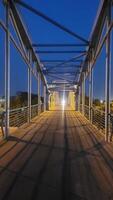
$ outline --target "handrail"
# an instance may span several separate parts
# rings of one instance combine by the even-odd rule
[[[11,108],[10,112],[16,111],[28,108],[28,106],[24,107],[23,107],[12,109]]]
[[[18,127],[28,122],[28,118],[29,110],[28,106],[24,106],[26,107],[22,107],[13,109],[10,110],[9,119],[10,127]],[[31,105],[31,119],[32,119],[38,115],[39,113],[43,112],[43,104],[42,102],[39,106],[39,104]]]
[[[92,123],[100,129],[104,131],[105,129],[105,112],[94,107],[90,108],[92,109]],[[84,115],[88,120],[89,118],[89,107],[90,106],[86,105],[84,107]],[[82,104],[80,104],[80,111],[82,114]]]

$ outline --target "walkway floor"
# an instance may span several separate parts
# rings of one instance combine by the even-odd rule
[[[15,135],[11,136],[8,141],[0,143],[0,200],[113,200],[113,145],[105,143],[103,138],[93,126],[84,118],[80,114],[73,111],[67,111],[63,112],[59,111],[49,111],[42,114],[32,122],[30,126],[21,128]]]

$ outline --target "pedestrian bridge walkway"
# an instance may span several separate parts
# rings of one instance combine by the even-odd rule
[[[8,138],[8,141],[1,141],[0,146],[0,200],[46,200],[86,200],[113,200],[113,144],[105,142],[103,135],[101,135],[95,127],[91,125],[89,121],[78,112],[66,110],[64,111],[46,111],[31,121],[30,125],[25,125],[20,128]]]

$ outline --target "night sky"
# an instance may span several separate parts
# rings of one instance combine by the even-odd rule
[[[95,1],[87,0],[47,0],[23,0],[27,3],[33,7],[41,11],[53,19],[64,25],[76,33],[88,40],[89,41],[92,28],[96,15],[100,0],[93,0]],[[23,19],[33,43],[76,43],[80,43],[80,41],[47,22],[43,19],[31,13],[18,5],[18,8],[21,13]],[[14,48],[11,43],[11,94],[15,94],[17,90],[27,91],[27,68],[25,64],[18,53]],[[105,58],[103,59],[105,53],[103,48],[102,53],[98,59],[94,69],[94,96],[104,100],[105,68]],[[4,94],[4,44],[4,36],[1,30],[0,31],[1,48],[0,53],[0,96]],[[46,59],[44,60],[53,59],[63,59],[67,60],[76,55],[74,54],[55,54],[50,55],[44,54],[40,54],[39,56],[41,60]],[[32,91],[36,93],[37,91],[37,83],[33,77],[33,82]],[[4,12],[4,8],[0,2],[0,18],[4,19],[3,18]],[[88,81],[86,81],[86,94],[88,90],[87,83]],[[16,39],[14,32],[11,26],[11,31]],[[42,48],[38,50],[52,50],[50,49],[42,49]],[[72,47],[70,50],[75,50]]]

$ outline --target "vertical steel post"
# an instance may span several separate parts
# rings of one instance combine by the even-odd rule
[[[30,123],[31,119],[31,83],[32,79],[31,81],[32,77],[31,74],[32,76],[31,72],[31,68],[29,67],[28,67],[28,123]],[[28,53],[29,55],[29,63],[31,66],[32,60],[32,53],[30,49]]]
[[[105,88],[105,140],[108,141],[108,139],[110,128],[110,34],[108,34],[106,41],[106,73]],[[107,14],[106,22],[107,30],[108,31],[111,19],[111,7],[110,3],[108,3]]]
[[[41,105],[39,104],[41,103],[40,98],[40,73],[38,71],[38,114],[40,114]]]
[[[78,94],[78,110],[80,113],[80,108],[81,100],[80,95],[81,97],[80,87],[79,85]]]
[[[10,104],[10,38],[9,23],[9,4],[10,3],[6,2],[6,28],[7,28],[5,40],[5,111],[6,115],[5,126],[5,136],[3,137],[7,138],[9,134],[9,120]]]
[[[78,91],[74,93],[75,97],[74,99],[75,103],[75,111],[78,111],[78,103],[79,95],[79,91],[77,90]]]
[[[93,77],[92,73],[94,72],[92,72],[91,59],[89,62],[89,119],[91,122],[92,124],[92,114],[93,100]]]
[[[50,95],[49,91],[47,92],[46,93],[46,110],[49,110],[50,96]]]
[[[44,112],[46,109],[46,86],[44,84],[43,88],[43,92],[44,102]]]
[[[82,87],[82,113],[84,116],[85,112],[85,73],[83,73]]]

